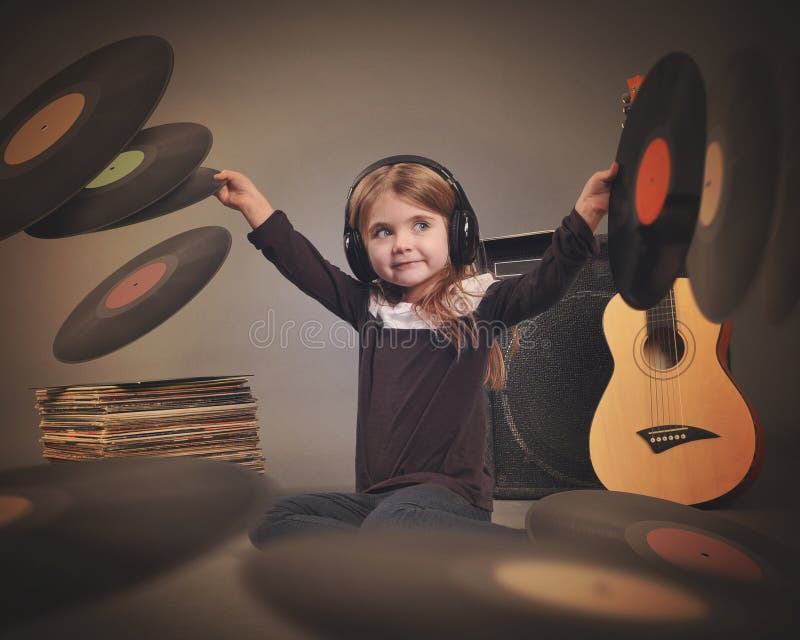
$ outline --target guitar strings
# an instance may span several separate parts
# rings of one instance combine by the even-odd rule
[[[655,310],[648,310],[645,312],[646,318],[648,339],[651,343],[648,350],[648,362],[651,373],[648,377],[650,390],[650,423],[651,431],[658,425],[659,401],[659,387],[657,361],[657,324],[655,320]]]
[[[652,336],[658,347],[658,354],[662,358],[657,358],[656,349],[650,349],[650,364],[654,372],[656,393],[652,393],[653,382],[651,385],[651,422],[653,427],[674,424],[684,425],[684,410],[681,383],[677,373],[680,357],[677,344],[680,335],[678,328],[677,307],[674,288],[671,288],[667,296],[652,309],[647,311],[648,323],[653,331]],[[652,408],[653,398],[655,398],[655,416]],[[669,364],[667,358],[673,356],[673,362]]]
[[[672,333],[674,352],[675,357],[674,362],[675,372],[673,386],[677,390],[680,421],[679,424],[684,427],[684,411],[680,378],[678,374],[679,357],[677,343],[679,336],[678,328],[677,305],[675,299],[674,285],[670,290],[672,313],[673,333]]]
[[[669,343],[671,324],[668,312],[662,311],[661,316],[661,320],[667,320],[668,323],[666,327],[663,322],[659,322],[660,332],[659,334],[662,339],[662,359],[660,371],[663,403],[663,412],[661,416],[660,424],[662,427],[671,423],[670,418],[672,414],[671,406],[672,396],[672,387],[669,381],[669,362],[670,352]],[[669,293],[661,302],[662,309],[668,308],[670,303]]]
[[[652,309],[646,312],[646,320],[652,332],[648,331],[654,343],[649,350],[648,363],[653,373],[650,377],[650,414],[652,427],[674,424],[684,425],[684,410],[681,384],[677,372],[680,356],[677,345],[679,337],[677,311],[674,288],[670,288],[668,295]],[[673,357],[673,363],[668,362],[668,357]]]

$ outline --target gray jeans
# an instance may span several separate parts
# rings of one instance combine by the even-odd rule
[[[420,484],[375,494],[357,493],[307,493],[281,498],[274,502],[256,527],[251,530],[250,538],[254,545],[261,546],[276,538],[292,533],[343,530],[397,528],[456,529],[519,536],[525,536],[524,530],[512,529],[491,523],[491,513],[473,505],[464,498],[441,485],[433,484]]]

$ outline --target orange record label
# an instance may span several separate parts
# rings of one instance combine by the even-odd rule
[[[35,114],[17,131],[9,142],[3,155],[3,160],[9,165],[17,165],[29,161],[44,152],[64,136],[77,120],[83,111],[86,101],[84,95],[79,93],[70,93],[51,102]]]
[[[710,226],[716,218],[723,190],[724,178],[724,164],[722,147],[719,141],[712,141],[707,148],[705,166],[704,182],[699,217],[700,224],[705,227]]]
[[[33,505],[31,501],[20,496],[16,496],[0,495],[0,527],[7,525],[33,510]]]
[[[635,188],[635,204],[637,215],[641,223],[645,225],[651,225],[659,216],[663,208],[669,189],[671,174],[671,157],[667,141],[659,137],[653,139],[648,145],[640,161]]]

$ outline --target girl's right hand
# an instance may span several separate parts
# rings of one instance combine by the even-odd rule
[[[228,170],[224,170],[214,175],[214,179],[225,183],[215,194],[219,201],[227,207],[238,210],[244,214],[250,224],[254,229],[264,222],[275,210],[247,176],[239,172]]]

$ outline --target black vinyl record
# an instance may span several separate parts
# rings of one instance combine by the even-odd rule
[[[138,255],[109,276],[84,298],[62,324],[54,340],[53,353],[59,361],[71,363],[87,361],[110,353],[141,337],[169,318],[192,299],[213,277],[227,257],[231,243],[231,234],[222,227],[210,226],[191,230],[172,237]]]
[[[631,493],[597,490],[578,490],[553,494],[532,504],[526,516],[526,525],[530,537],[537,542],[571,541],[577,544],[600,545],[612,549],[628,550],[659,569],[711,581],[746,584],[779,590],[786,586],[776,567],[785,567],[788,554],[782,555],[774,543],[758,533],[712,513],[666,500]]]
[[[101,230],[114,229],[150,220],[182,209],[201,201],[217,192],[226,182],[215,180],[213,176],[220,171],[205,167],[199,167],[188,178],[164,197],[133,215],[105,227]]]
[[[710,85],[708,100],[708,129],[704,185],[696,230],[687,258],[687,269],[694,296],[700,309],[709,320],[718,323],[728,320],[746,295],[758,271],[771,229],[777,183],[779,139],[776,93],[768,63],[754,50],[741,50],[730,56],[718,78]]]
[[[681,53],[672,53],[659,60],[646,76],[631,107],[620,141],[616,159],[619,164],[619,173],[612,187],[608,218],[610,263],[614,280],[624,300],[635,309],[644,310],[658,303],[668,292],[678,274],[682,271],[697,219],[702,188],[706,133],[706,101],[704,84],[699,69],[690,57]]]
[[[269,488],[256,474],[232,463],[170,458],[56,463],[3,471],[0,476],[0,561],[6,586],[0,606],[0,628],[23,619],[33,619],[48,611],[104,597],[171,569],[209,549],[234,533],[242,531]]]
[[[3,204],[3,213],[0,219],[0,240],[34,223],[54,210],[79,191],[120,153],[148,119],[163,95],[172,73],[174,52],[168,42],[156,36],[140,36],[119,41],[90,53],[45,82],[0,121],[0,200]]]
[[[41,238],[59,238],[99,230],[127,218],[168,194],[189,177],[207,156],[212,144],[212,134],[205,126],[193,123],[174,123],[144,129],[138,133],[125,150],[121,153],[77,195],[51,214],[25,230],[29,235]]]
[[[86,382],[67,385],[60,385],[45,387],[30,387],[34,390],[41,389],[53,394],[89,387],[97,387],[127,390],[142,390],[155,387],[173,387],[191,385],[202,386],[209,383],[214,384],[251,377],[255,374],[233,374],[221,376],[199,376],[180,378],[173,378],[157,380],[119,381]]]
[[[637,559],[591,545],[535,544],[506,535],[400,529],[295,536],[274,540],[242,567],[252,593],[273,610],[327,638],[505,638],[702,638],[730,633],[769,633],[782,628],[793,612],[785,602],[749,585],[730,584],[723,592],[686,577],[667,576]]]
[[[800,57],[792,62],[792,75],[782,84],[787,89],[783,104],[784,134],[782,138],[782,154],[780,187],[772,233],[764,260],[762,275],[762,295],[767,319],[774,324],[780,323],[795,309],[800,293],[800,253],[796,245],[800,232],[800,219],[797,202],[797,186],[800,182],[800,114],[797,107],[800,102]]]

